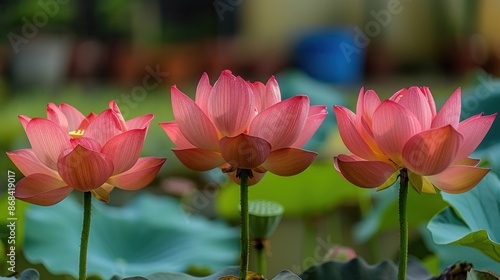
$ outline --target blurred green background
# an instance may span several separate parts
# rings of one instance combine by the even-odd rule
[[[272,241],[272,255],[268,256],[270,276],[285,268],[299,272],[320,261],[333,244],[352,247],[370,263],[397,256],[397,216],[389,204],[380,206],[390,191],[378,194],[351,186],[334,171],[331,157],[345,151],[337,131],[331,105],[340,103],[354,110],[359,88],[373,89],[384,99],[400,88],[414,85],[429,86],[439,105],[459,86],[464,90],[462,116],[468,116],[483,111],[478,104],[500,93],[497,79],[500,75],[500,34],[498,30],[499,0],[431,1],[397,1],[393,0],[361,1],[320,0],[312,2],[296,0],[212,0],[208,1],[158,0],[139,1],[53,0],[27,1],[2,0],[0,4],[0,89],[1,148],[0,167],[4,175],[9,170],[15,171],[17,180],[23,177],[3,152],[30,147],[17,115],[45,117],[47,103],[69,103],[85,114],[104,110],[110,100],[116,100],[126,120],[147,113],[155,114],[142,154],[169,158],[157,178],[145,191],[179,197],[189,212],[237,224],[237,188],[226,181],[219,171],[200,173],[193,172],[182,166],[170,150],[174,146],[157,123],[173,120],[170,101],[170,87],[174,84],[185,93],[193,97],[197,82],[203,72],[208,72],[212,84],[224,68],[248,80],[265,82],[272,74],[277,76],[284,98],[299,94],[309,94],[314,105],[328,104],[329,114],[317,135],[306,147],[320,153],[314,165],[300,175],[284,179],[270,174],[250,190],[250,197],[276,200],[285,206],[285,217]],[[410,201],[411,246],[410,253],[428,262],[430,268],[437,272],[434,254],[424,245],[419,228],[446,205],[439,195],[413,195]],[[137,194],[113,191],[111,205],[124,205]],[[20,258],[19,271],[33,265]],[[498,138],[492,137],[491,144],[498,144]],[[498,133],[498,119],[492,133]],[[4,193],[6,184],[2,183],[0,191]],[[0,275],[6,270],[2,261]]]

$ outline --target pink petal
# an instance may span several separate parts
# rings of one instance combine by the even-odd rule
[[[16,186],[15,197],[24,201],[38,205],[47,206],[55,204],[59,202],[69,195],[73,189],[69,187],[61,180],[57,178],[44,174],[36,173],[38,174],[32,174],[20,180]]]
[[[32,119],[28,117],[23,115],[19,115],[18,117],[25,131],[26,131],[26,127],[29,122]]]
[[[247,84],[251,89],[252,90],[254,95],[255,107],[258,113],[264,110],[263,104],[265,100],[262,99],[265,99],[266,89],[265,85],[260,82],[256,81],[258,82],[250,83],[252,82],[247,82]]]
[[[64,151],[72,148],[69,134],[59,126],[53,122],[46,119],[38,118],[34,118],[26,125],[26,132],[34,153],[39,160],[50,168],[56,170],[57,168],[57,161],[63,152]]]
[[[412,187],[419,193],[429,193],[433,194],[436,193],[434,186],[431,183],[427,178],[414,173],[409,171],[409,180]]]
[[[11,152],[7,152],[7,155],[21,172],[26,176],[37,173],[45,174],[51,176],[56,177],[56,171],[52,170],[39,161],[32,149],[21,149]]]
[[[186,139],[188,139],[194,146],[209,150],[218,150],[218,137],[216,129],[210,120],[195,102],[185,95],[174,86],[171,91],[173,113],[178,127]]]
[[[137,161],[141,152],[144,142],[146,134],[146,128],[142,129],[136,129],[130,130],[111,138],[103,148],[101,152],[107,156],[113,163],[114,168],[113,175],[121,173],[131,168]]]
[[[471,189],[478,184],[489,171],[491,169],[472,167],[474,166],[451,166],[439,174],[432,176],[428,177],[429,179],[436,187],[445,192],[453,194],[463,193]]]
[[[208,106],[208,115],[222,136],[235,136],[245,131],[249,125],[256,113],[254,94],[252,90],[242,78],[233,76],[229,70],[224,70],[221,75],[214,85],[212,92],[209,97]]]
[[[62,103],[59,107],[59,108],[63,113],[66,117],[68,124],[68,131],[73,131],[77,130],[80,126],[80,125],[85,118],[83,114],[78,110],[72,106],[65,103]]]
[[[371,125],[372,121],[373,114],[376,109],[381,103],[380,99],[375,91],[371,90],[367,90],[363,95],[363,114],[362,116],[366,119],[364,120]]]
[[[255,114],[257,114],[265,109],[265,108],[262,107],[262,102],[264,101],[260,100],[265,97],[266,91],[266,86],[260,82],[246,82],[253,94],[253,98],[255,110]]]
[[[180,130],[176,122],[166,122],[164,123],[160,123],[160,125],[164,130],[170,139],[176,146],[177,148],[182,149],[190,148],[194,148],[195,146],[190,143],[185,137]]]
[[[226,162],[220,153],[210,151],[198,148],[192,148],[190,149],[174,149],[172,150],[179,160],[187,167],[193,170],[198,171],[206,171],[220,166]]]
[[[429,129],[431,127],[432,117],[432,113],[427,98],[419,88],[414,86],[410,88],[405,92],[401,93],[394,98],[394,101],[406,108],[418,119],[423,130]]]
[[[207,74],[203,73],[202,77],[201,77],[196,90],[195,102],[201,109],[206,115],[208,111],[208,102],[210,94],[212,90],[212,86],[210,84],[209,78]]]
[[[97,115],[95,113],[91,112],[88,116],[83,119],[78,128],[80,130],[86,130],[90,123],[94,121],[96,119]]]
[[[308,117],[311,117],[320,114],[328,114],[327,109],[327,107],[323,105],[317,105],[313,106],[310,106],[308,112]]]
[[[154,117],[154,115],[152,114],[145,114],[147,115],[140,116],[126,121],[126,126],[128,130],[135,129],[139,129],[148,128],[150,124],[150,123]]]
[[[427,176],[437,174],[441,172],[451,165],[460,146],[463,137],[450,125],[446,126],[425,131],[424,131],[410,138],[403,149],[403,161],[405,166],[410,170],[418,175]]]
[[[256,184],[264,177],[265,173],[266,172],[259,172],[252,170],[252,178],[248,178],[248,186],[251,186]],[[236,178],[236,171],[234,171],[232,172],[226,173],[232,181],[239,185],[241,184],[241,182],[240,178]]]
[[[436,107],[434,99],[430,90],[428,87],[421,87],[420,89],[426,98],[430,109],[431,111],[432,118],[435,118],[436,114]]]
[[[102,148],[102,146],[95,140],[91,138],[87,137],[82,137],[80,138],[74,138],[70,139],[70,141],[72,145],[73,148],[77,147],[79,145],[89,150],[100,152]]]
[[[356,106],[356,116],[358,117],[362,117],[364,112],[364,98],[365,96],[364,91],[364,87],[362,87],[359,92],[357,101]],[[334,105],[334,107],[337,106],[339,105]]]
[[[327,115],[326,106],[312,106],[309,111],[317,111],[318,107],[322,108],[321,112],[310,116],[306,120],[306,122],[302,131],[295,143],[292,144],[292,147],[299,148],[306,144],[311,138],[320,126]],[[311,114],[311,112],[308,113]]]
[[[458,127],[460,117],[461,107],[461,91],[459,87],[445,103],[432,122],[432,128],[440,127],[447,125],[451,125],[456,128]]]
[[[334,158],[334,164],[336,169],[341,173],[343,177],[351,183],[359,187],[366,188],[375,188],[384,184],[396,170],[394,167],[387,163],[379,161],[359,161],[351,156],[341,154]]]
[[[285,148],[271,152],[269,156],[266,161],[262,165],[262,167],[275,174],[282,176],[290,176],[295,175],[300,173],[310,166],[318,154],[316,153],[300,149],[292,148]]]
[[[122,189],[129,190],[135,190],[140,189],[146,186],[152,182],[156,176],[166,159],[162,158],[148,157],[143,158],[139,158],[134,166],[127,171],[123,173],[114,176],[109,179],[108,183]]]
[[[266,141],[264,139],[244,134],[233,137],[224,137],[220,139],[219,143],[221,154],[225,160],[232,168],[251,169],[261,165],[269,155],[271,150],[271,145]]]
[[[297,141],[304,128],[309,108],[309,98],[304,95],[300,95],[280,102],[266,109],[255,117],[250,126],[248,134],[264,139],[271,144],[272,150],[289,147]]]
[[[262,108],[263,110],[281,101],[281,95],[280,91],[279,86],[274,76],[270,76],[272,77],[267,81],[265,88],[265,94],[262,98]]]
[[[112,111],[118,120],[120,124],[120,127],[121,131],[126,131],[127,129],[125,121],[123,116],[118,106],[114,100],[113,100],[109,102],[109,107]]]
[[[466,158],[459,161],[454,162],[453,165],[463,165],[472,166],[476,166],[478,165],[480,161],[479,159],[470,158]]]
[[[53,103],[49,103],[47,107],[47,119],[54,122],[55,123],[61,127],[64,131],[68,131],[69,133],[68,126],[68,121],[65,115],[60,109],[60,108]]]
[[[401,163],[402,159],[401,155],[405,144],[411,137],[421,131],[421,125],[417,118],[406,108],[392,101],[384,101],[375,111],[373,117],[373,130],[374,138],[381,151],[397,164]]]
[[[99,187],[106,182],[106,181],[113,173],[113,162],[103,154],[87,149],[81,146],[78,146],[60,158],[57,165],[59,173],[63,180],[71,187],[80,191],[85,192],[90,191]]]
[[[350,110],[344,107],[340,106],[334,106],[334,110],[337,120],[338,127],[340,135],[344,144],[350,152],[365,159],[374,160],[378,159],[375,152],[367,143],[358,131],[354,122],[355,116]]]
[[[120,121],[114,112],[110,109],[108,109],[99,114],[95,118],[88,126],[85,130],[85,136],[95,139],[102,147],[113,137],[123,132],[122,125]]]
[[[483,116],[479,115],[473,116],[459,123],[457,131],[462,135],[464,139],[460,148],[454,160],[460,160],[467,157],[477,148],[488,132],[493,122],[496,117],[496,114],[487,116]]]

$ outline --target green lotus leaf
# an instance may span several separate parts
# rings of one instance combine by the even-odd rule
[[[434,242],[438,244],[446,244],[463,245],[475,248],[485,254],[497,261],[500,263],[500,181],[496,175],[490,173],[473,189],[465,193],[452,195],[453,194],[442,193],[442,197],[450,204],[450,207],[446,208],[432,219],[428,224],[428,228],[432,234]]]
[[[368,265],[362,258],[358,257],[346,262],[330,261],[319,264],[310,268],[300,275],[300,278],[304,280],[342,280],[346,279],[367,280],[376,280],[397,279],[398,270],[396,265],[391,261],[384,261],[374,265]],[[425,268],[424,268],[416,261],[410,258],[408,265],[406,280],[422,280],[431,279],[431,277]]]
[[[26,269],[20,274],[19,278],[13,277],[0,277],[0,280],[39,280],[40,278],[40,276],[37,270],[33,269]]]
[[[233,276],[237,277],[239,274],[239,267],[230,267],[222,270],[216,273],[206,277],[194,277],[186,274],[178,273],[159,273],[151,275],[147,277],[136,277],[120,278],[115,276],[110,280],[217,280],[221,277],[226,276]],[[302,280],[298,276],[289,271],[282,271],[275,277],[271,280]]]
[[[98,202],[94,202],[90,235],[87,270],[89,275],[96,275],[108,279],[115,275],[126,276],[145,275],[166,271],[177,272],[186,272],[189,266],[207,267],[214,271],[235,263],[239,252],[238,231],[219,221],[211,221],[201,216],[187,215],[178,201],[172,198],[155,196],[146,192],[135,198],[132,202],[122,207],[114,207]],[[79,249],[83,207],[72,196],[51,207],[32,206],[26,213],[26,231],[25,256],[31,263],[43,263],[51,273],[77,275]]]
[[[438,257],[439,271],[443,271],[447,267],[452,264],[459,262],[468,262],[473,263],[475,269],[484,269],[496,271],[500,271],[500,263],[494,260],[486,255],[475,249],[467,246],[448,244],[436,244],[434,241],[431,233],[426,226],[421,226],[419,230],[426,247]]]
[[[249,200],[267,200],[277,202],[285,208],[284,217],[300,217],[327,212],[342,204],[350,201],[355,203],[358,202],[360,196],[368,198],[368,190],[353,186],[344,179],[334,170],[332,162],[317,162],[311,165],[308,169],[297,175],[289,177],[283,177],[267,172],[263,179],[255,185],[249,188]],[[226,218],[236,220],[239,216],[239,188],[236,184],[232,182],[222,188],[217,199],[217,208],[220,215]]]
[[[496,280],[500,279],[500,275],[497,274],[490,271],[486,271],[476,270],[472,269],[467,275],[467,279],[465,280]]]

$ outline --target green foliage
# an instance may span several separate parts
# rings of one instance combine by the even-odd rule
[[[0,238],[3,243],[7,247],[11,244],[8,240],[10,233],[10,229],[6,226],[11,221],[7,218],[16,218],[15,223],[15,246],[17,249],[21,249],[23,245],[25,230],[25,212],[29,205],[29,204],[23,201],[15,199],[15,208],[13,211],[14,216],[10,216],[11,211],[2,211],[4,209],[7,210],[9,206],[8,193],[4,193],[4,194],[0,196],[0,209],[2,209],[0,213],[0,225],[2,229],[0,233]]]
[[[200,216],[190,216],[185,213],[178,201],[172,198],[153,196],[155,195],[144,193],[135,198],[132,202],[122,207],[111,207],[99,202],[94,203],[93,208],[87,267],[88,274],[95,275],[108,279],[115,275],[127,276],[138,275],[147,275],[164,271],[185,272],[193,265],[208,267],[214,271],[235,263],[238,253],[238,236],[237,231],[220,222],[208,220]],[[72,196],[55,205],[48,207],[32,206],[26,214],[26,238],[24,252],[27,259],[32,263],[42,263],[51,273],[77,275],[79,246],[82,218],[82,207]]]
[[[488,174],[476,187],[466,193],[453,195],[442,193],[443,199],[450,203],[450,206],[441,212],[429,222],[428,227],[432,234],[434,241],[438,244],[446,244],[463,245],[475,248],[499,262],[500,262],[500,180],[493,174]]]

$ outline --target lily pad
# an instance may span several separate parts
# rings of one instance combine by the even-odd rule
[[[39,280],[40,278],[40,276],[37,270],[33,269],[26,269],[21,273],[19,278],[13,277],[0,277],[0,280]]]
[[[278,176],[268,172],[260,182],[249,188],[249,200],[268,200],[276,202],[282,205],[285,208],[284,217],[300,217],[327,212],[344,203],[352,202],[357,204],[359,195],[366,197],[369,191],[352,185],[345,180],[334,170],[332,162],[316,162],[303,172],[297,175],[289,177]],[[228,219],[237,219],[239,215],[239,188],[236,184],[232,182],[222,188],[217,198],[217,208],[220,215]]]
[[[421,226],[419,230],[426,247],[438,257],[439,271],[443,271],[447,267],[452,264],[459,262],[468,262],[473,263],[475,269],[498,271],[500,271],[500,263],[494,260],[486,255],[475,249],[470,247],[460,245],[444,244],[443,245],[435,243],[430,232],[426,226]]]
[[[368,265],[362,258],[358,257],[346,262],[339,262],[333,261],[325,262],[310,268],[300,275],[300,278],[304,280],[342,280],[346,279],[367,280],[377,280],[396,279],[398,272],[397,266],[391,261],[384,261],[374,265]],[[424,280],[433,278],[429,274],[426,269],[421,266],[417,261],[410,259],[408,265],[406,280]]]
[[[442,193],[443,199],[448,202],[450,206],[438,214],[429,222],[428,227],[436,244],[448,244],[463,245],[475,248],[485,254],[497,261],[500,263],[500,181],[496,175],[490,173],[473,189],[462,194],[451,195],[451,194]]]
[[[229,267],[216,273],[206,277],[195,277],[188,275],[180,273],[159,273],[151,275],[147,277],[132,277],[124,278],[114,277],[110,280],[218,280],[222,277],[237,277],[239,274],[239,267]],[[298,276],[289,271],[286,270],[279,273],[276,277],[272,278],[272,280],[302,280]]]
[[[87,267],[88,274],[98,275],[106,279],[118,274],[123,277],[137,275],[149,275],[155,273],[168,271],[175,272],[186,272],[189,266],[207,267],[214,271],[235,263],[239,251],[237,230],[219,221],[211,221],[201,216],[187,215],[178,201],[172,198],[155,196],[144,192],[124,207],[111,207],[99,202],[94,203],[93,208]],[[32,206],[26,213],[26,231],[25,256],[31,263],[43,263],[51,273],[77,275],[79,247],[83,207],[72,196],[51,207]]]

